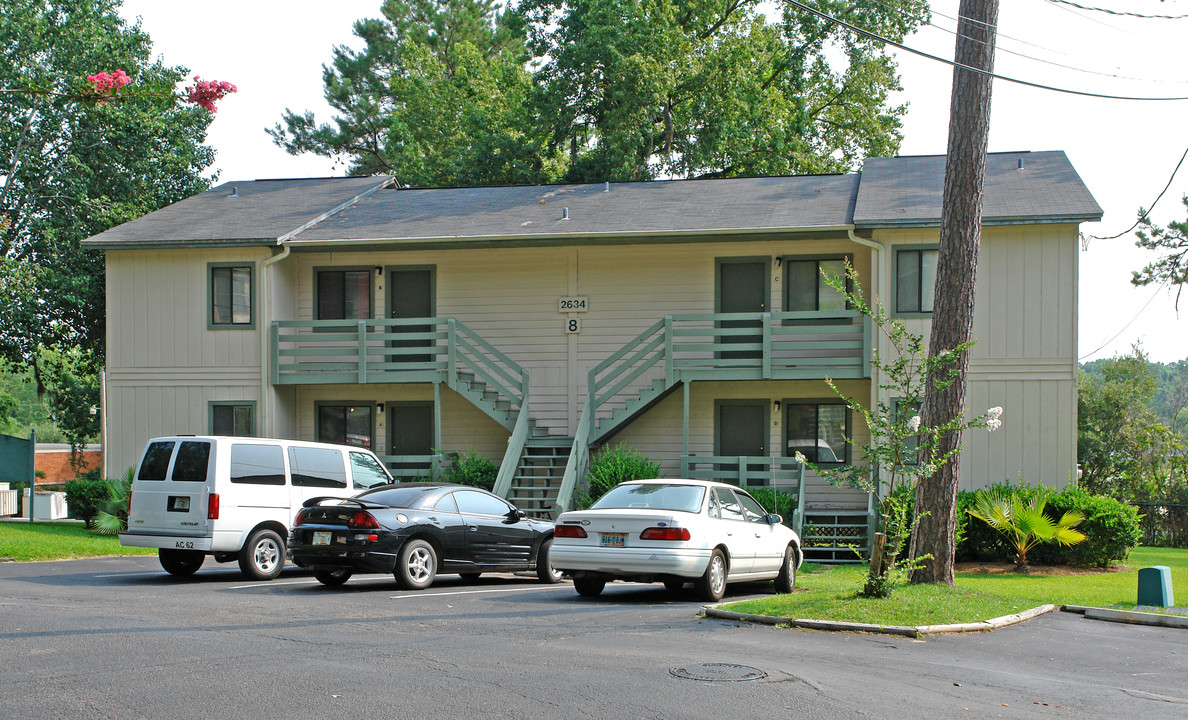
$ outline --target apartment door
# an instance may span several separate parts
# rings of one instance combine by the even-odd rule
[[[397,456],[429,456],[433,454],[434,424],[434,407],[432,403],[394,403],[387,406],[387,422],[389,437],[389,454]],[[431,473],[431,462],[427,460],[398,462],[390,465],[394,475],[409,477],[428,477]]]
[[[429,318],[435,314],[435,294],[434,271],[433,267],[408,267],[389,270],[387,292],[389,317],[394,319]],[[404,364],[434,362],[434,354],[401,354],[393,354],[390,361]],[[402,348],[434,346],[434,340],[427,338],[412,338],[405,340],[390,340],[390,346]],[[432,332],[433,325],[396,326],[395,331],[412,335]]]
[[[769,422],[767,400],[754,401],[720,401],[717,405],[716,421],[717,437],[717,455],[724,458],[749,457],[764,457],[768,455],[767,447]],[[722,463],[719,468],[723,471],[744,470],[757,473],[765,469],[766,465],[761,463],[742,463],[735,461]],[[749,484],[769,484],[766,480],[755,478]]]
[[[767,260],[719,260],[717,267],[716,313],[758,313],[768,311],[769,281],[769,269]],[[754,345],[762,342],[762,332],[723,335],[717,339],[721,345]],[[723,359],[761,359],[762,351],[757,346],[741,350],[722,350],[716,356]],[[717,323],[717,327],[732,330],[761,327],[761,320],[722,320]]]

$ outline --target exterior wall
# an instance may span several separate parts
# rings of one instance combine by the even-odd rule
[[[968,412],[978,414],[993,406],[1004,407],[1001,430],[991,434],[981,428],[966,432],[960,462],[960,488],[970,490],[1006,480],[1062,486],[1076,477],[1077,282],[1078,254],[1076,225],[1068,225],[992,226],[983,229],[975,294],[974,345],[972,349],[966,397]],[[875,237],[895,246],[938,243],[939,231],[931,230],[882,232]],[[912,331],[928,336],[931,322],[926,319],[909,319],[904,321]]]
[[[208,263],[234,261],[257,262],[267,257],[265,250],[257,248],[236,249],[108,251],[106,262],[107,284],[106,414],[109,475],[118,475],[137,462],[148,438],[183,433],[203,434],[209,432],[209,401],[259,402],[261,393],[261,326],[258,288],[253,288],[255,328],[207,330]]]

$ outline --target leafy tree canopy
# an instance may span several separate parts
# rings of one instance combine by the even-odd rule
[[[79,348],[70,372],[84,372],[101,364],[105,309],[103,254],[81,250],[79,240],[204,190],[210,182],[200,174],[213,162],[213,151],[202,144],[211,116],[207,111],[156,95],[152,99],[103,102],[79,101],[79,92],[88,89],[87,76],[102,71],[123,70],[136,85],[172,89],[184,76],[186,70],[151,60],[151,40],[137,25],[129,26],[118,15],[119,0],[0,0],[0,53],[0,211],[0,359],[16,366],[32,366],[38,389],[48,386],[39,359],[44,348]]]
[[[337,112],[333,125],[317,123],[312,113],[288,113],[271,132],[276,143],[293,153],[310,152],[346,160],[352,174],[387,172],[412,185],[495,184],[551,181],[628,181],[660,178],[783,174],[846,171],[867,155],[891,155],[899,148],[902,106],[890,106],[888,96],[899,87],[893,60],[881,46],[786,4],[775,22],[759,13],[759,0],[527,0],[501,13],[494,0],[388,0],[382,7],[383,19],[358,21],[354,31],[367,45],[360,53],[337,47],[332,66],[325,68],[326,97]],[[927,18],[927,3],[917,0],[854,4],[833,0],[814,0],[815,7],[888,37],[900,39]]]

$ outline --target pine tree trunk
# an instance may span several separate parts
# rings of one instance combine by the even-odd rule
[[[991,77],[958,67],[954,69],[937,272],[929,352],[934,357],[971,340],[974,305],[974,291],[980,234],[991,94]],[[916,489],[915,509],[920,518],[912,537],[911,556],[932,555],[912,574],[911,583],[954,583],[954,569],[958,456],[929,476],[922,478]],[[999,0],[961,0],[955,57],[957,64],[992,71]],[[931,376],[926,384],[921,420],[925,426],[936,427],[960,415],[964,407],[969,352],[962,352],[958,360],[952,382],[941,388]],[[932,455],[941,457],[960,444],[961,432],[943,433]]]

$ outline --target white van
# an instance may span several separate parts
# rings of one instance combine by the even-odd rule
[[[305,500],[317,496],[350,496],[370,487],[393,482],[389,473],[371,451],[356,447],[265,438],[176,436],[150,439],[137,468],[130,494],[128,529],[119,535],[122,546],[158,547],[161,566],[175,576],[189,576],[198,570],[208,553],[221,563],[237,559],[243,572],[252,579],[268,580],[278,576],[284,565],[290,524]]]

